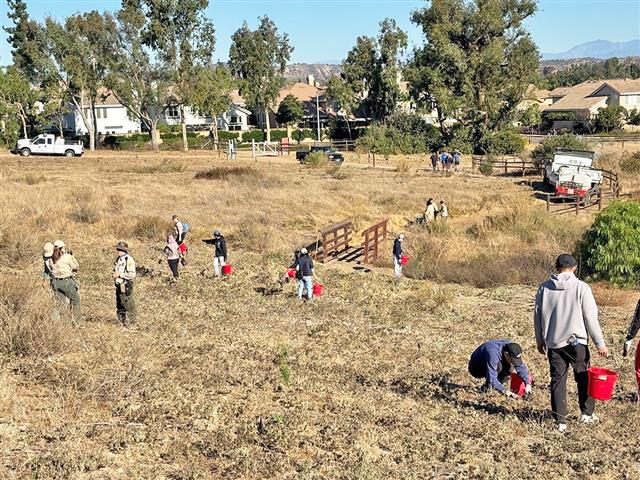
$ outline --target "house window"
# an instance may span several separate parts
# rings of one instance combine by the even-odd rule
[[[109,111],[105,108],[103,108],[102,111],[102,118],[106,119],[107,117],[107,111]]]
[[[230,123],[232,124],[236,124],[240,123],[239,118],[238,116],[231,116],[230,119]]]
[[[99,119],[101,118],[101,109],[97,108],[99,109],[96,109],[96,118]]]
[[[241,125],[235,124],[237,125],[229,125],[229,131],[240,131],[241,129]]]
[[[168,118],[179,118],[179,114],[178,107],[176,106],[170,106],[168,107],[167,108],[167,112],[166,114]]]

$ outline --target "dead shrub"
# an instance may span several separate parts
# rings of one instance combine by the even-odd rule
[[[165,233],[171,229],[171,224],[169,220],[166,220],[158,216],[146,216],[139,219],[134,226],[131,233],[135,237],[147,239],[155,239],[162,238]]]
[[[20,232],[13,228],[3,228],[0,232],[0,259],[2,264],[15,267],[23,264],[32,262],[37,252],[39,252],[41,247],[35,237],[24,232]]]
[[[71,196],[75,203],[68,215],[70,219],[78,223],[89,224],[93,224],[99,221],[101,216],[100,211],[93,202],[93,194],[89,191],[78,191],[72,193]]]
[[[44,174],[40,173],[26,173],[20,180],[21,182],[26,184],[29,185],[35,185],[46,181],[46,177]]]
[[[108,206],[111,213],[115,214],[119,214],[123,212],[124,206],[124,200],[123,196],[119,193],[115,193],[109,195],[107,199]]]
[[[403,176],[407,176],[411,174],[413,170],[413,169],[410,163],[404,160],[401,160],[397,165],[394,172],[398,173]]]
[[[195,174],[194,179],[201,180],[220,180],[227,181],[232,178],[247,177],[255,178],[259,177],[259,172],[252,167],[244,166],[235,166],[231,167],[214,167],[206,170],[200,171]]]
[[[184,163],[173,160],[165,159],[159,163],[136,165],[130,167],[127,171],[127,173],[147,174],[166,173],[178,173],[184,171],[185,167]]]
[[[231,236],[229,237],[238,248],[249,251],[261,253],[271,251],[273,245],[273,231],[263,219],[257,218],[253,218],[241,222]]]
[[[348,178],[349,176],[342,168],[342,166],[338,164],[334,164],[329,166],[326,168],[326,173],[332,178],[338,180],[343,180]]]
[[[0,350],[15,356],[27,356],[44,357],[65,352],[70,349],[72,339],[74,335],[70,321],[66,321],[62,311],[59,319],[55,313],[58,308],[48,287],[39,288],[36,284],[14,277],[0,277]]]

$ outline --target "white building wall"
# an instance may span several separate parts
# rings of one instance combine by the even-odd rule
[[[624,94],[620,96],[620,105],[630,111],[636,109],[640,110],[640,94]]]
[[[96,107],[96,119],[98,134],[102,135],[113,134],[118,135],[136,133],[141,133],[140,122],[129,118],[127,109],[121,105],[105,105]],[[78,135],[84,135],[89,132],[79,112],[74,111],[73,128]],[[90,109],[86,109],[84,113],[91,115]]]

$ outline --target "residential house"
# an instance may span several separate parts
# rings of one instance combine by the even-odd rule
[[[96,103],[96,118],[97,130],[99,135],[117,135],[137,133],[141,132],[141,127],[140,122],[129,117],[128,109],[122,105],[112,92],[103,89],[99,93]],[[75,109],[71,108],[69,113],[65,115],[63,124],[65,129],[71,131],[75,135],[84,135],[88,134],[88,130],[79,112]],[[91,113],[90,107],[85,107],[85,115],[90,117]]]
[[[571,129],[579,126],[591,128],[599,110],[611,105],[619,105],[630,111],[640,108],[640,79],[613,79],[611,80],[589,80],[572,87],[560,87],[549,92],[548,97],[550,104],[544,108],[543,115],[553,119],[552,128],[558,129],[563,128]]]
[[[245,131],[249,130],[249,119],[251,115],[251,111],[242,106],[233,103],[228,110],[217,118],[217,125],[219,130],[234,131]],[[208,116],[202,116],[189,107],[185,107],[185,119],[188,130],[197,131],[208,130],[212,122],[212,118]],[[173,126],[181,124],[180,110],[178,106],[170,105],[165,109],[164,116],[162,123]]]

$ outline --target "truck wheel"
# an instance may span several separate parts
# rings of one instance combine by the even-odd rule
[[[75,152],[73,150],[69,149],[65,151],[65,157],[69,157],[67,158],[73,157],[75,156]]]
[[[25,157],[29,157],[31,154],[31,150],[28,148],[23,148],[20,152],[21,156]]]

